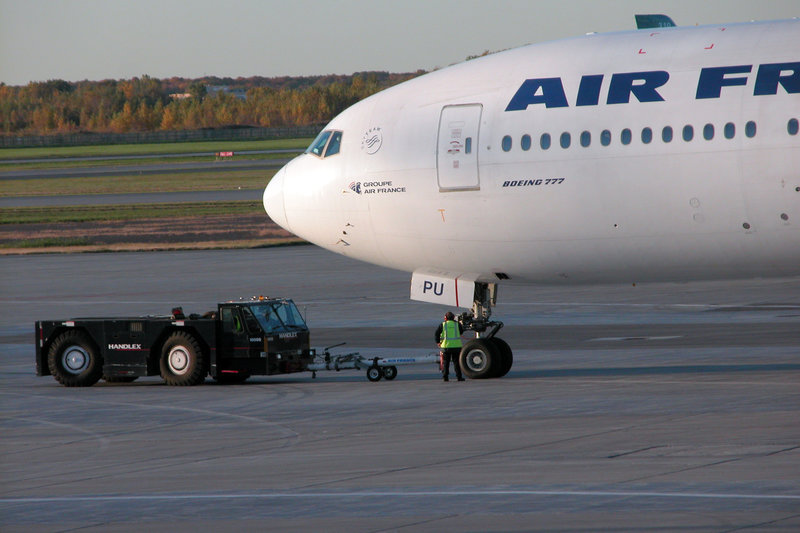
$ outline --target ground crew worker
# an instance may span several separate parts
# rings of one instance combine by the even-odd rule
[[[449,381],[449,367],[452,360],[456,376],[459,381],[464,381],[459,362],[459,357],[462,346],[461,338],[462,330],[460,324],[454,320],[454,314],[449,311],[444,315],[444,322],[437,328],[435,336],[436,341],[442,352],[442,369],[443,381]]]

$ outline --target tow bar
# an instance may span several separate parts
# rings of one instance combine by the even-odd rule
[[[376,382],[383,378],[387,380],[394,380],[398,373],[397,366],[407,365],[439,363],[439,353],[433,353],[422,356],[394,357],[382,357],[362,355],[358,352],[334,355],[330,353],[330,349],[342,346],[347,343],[342,343],[323,348],[323,354],[316,356],[313,362],[306,366],[312,373],[312,378],[316,378],[317,371],[338,371],[348,369],[366,370],[366,376],[369,381]]]

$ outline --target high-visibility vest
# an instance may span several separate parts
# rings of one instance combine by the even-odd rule
[[[440,343],[441,348],[462,348],[462,343],[459,333],[457,323],[454,321],[446,321],[442,324],[441,345]]]

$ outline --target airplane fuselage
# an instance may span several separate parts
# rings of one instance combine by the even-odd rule
[[[323,145],[293,160],[275,176],[263,195],[266,209],[276,222],[306,240],[353,258],[411,272],[469,273],[475,279],[539,283],[625,282],[800,275],[800,20],[720,26],[675,28],[592,35],[523,47],[452,66],[395,86],[354,105],[329,123]]]

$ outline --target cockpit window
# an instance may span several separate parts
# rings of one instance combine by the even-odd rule
[[[306,151],[306,153],[310,153],[318,156],[323,158],[324,150],[325,146],[332,132],[327,130],[320,133],[315,140],[314,140]]]
[[[326,157],[337,154],[339,153],[341,145],[342,133],[341,131],[325,130],[319,134],[306,151],[308,153],[321,157]]]
[[[325,153],[325,157],[331,156],[339,153],[341,143],[342,135],[342,131],[334,131],[332,135],[326,151]]]

